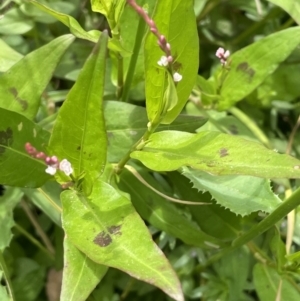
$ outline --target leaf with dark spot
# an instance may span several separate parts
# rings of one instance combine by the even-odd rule
[[[121,231],[120,230],[122,226],[123,225],[119,225],[117,226],[112,226],[108,228],[109,233],[112,234],[118,235],[122,235]]]
[[[220,157],[224,157],[228,155],[229,155],[228,150],[225,148],[221,148],[219,151]]]
[[[105,247],[111,244],[112,243],[112,239],[110,235],[107,232],[103,231],[101,232],[94,238],[93,242],[101,247]]]

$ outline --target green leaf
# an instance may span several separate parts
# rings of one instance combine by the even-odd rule
[[[111,29],[113,34],[118,34],[118,24],[120,20],[121,15],[123,11],[126,0],[104,0],[106,1],[98,0],[91,0],[91,4],[93,12],[98,12],[102,14],[107,17],[107,20]]]
[[[6,71],[22,58],[23,56],[8,45],[1,39],[0,40],[0,50],[1,48],[0,57],[0,72],[4,72]]]
[[[217,132],[202,132],[194,134],[172,131],[166,131],[158,133],[154,133],[142,151],[135,151],[131,153],[131,157],[139,160],[147,167],[156,171],[169,171],[176,170],[183,166],[188,166],[217,175],[249,175],[266,178],[300,178],[300,161],[288,155],[278,153],[272,150],[267,149],[260,144],[237,137]]]
[[[45,163],[29,156],[25,151],[25,145],[28,141],[38,150],[45,151],[45,146],[49,139],[49,133],[38,126],[24,116],[17,113],[0,108],[0,165],[1,169],[0,178],[0,183],[6,185],[24,187],[38,187],[43,185],[50,177],[45,171],[46,167]]]
[[[110,162],[118,162],[126,154],[133,144],[139,140],[146,131],[148,120],[145,108],[126,103],[115,101],[108,101],[104,103],[104,111],[105,121],[108,139],[108,158]],[[194,132],[207,121],[203,116],[179,115],[171,125],[160,125],[156,131],[160,131],[168,129],[185,131],[190,132]]]
[[[5,301],[12,301],[9,296],[4,286],[0,285],[0,300]]]
[[[84,66],[76,82],[68,94],[66,99],[59,111],[53,130],[49,147],[53,153],[60,159],[67,158],[71,163],[77,176],[85,172],[91,176],[93,180],[100,174],[106,163],[106,137],[102,107],[105,75],[105,66],[108,35],[103,33]]]
[[[27,55],[14,65],[4,74],[0,76],[0,92],[1,96],[0,103],[0,107],[15,111],[25,116],[30,119],[34,118],[39,108],[41,96],[47,86],[60,59],[66,50],[74,40],[74,36],[70,35],[65,35],[57,38],[45,45]]]
[[[203,105],[208,105],[213,104],[216,99],[218,98],[217,91],[216,91],[214,83],[211,81],[207,80],[203,77],[199,75],[197,77],[197,87],[199,90],[201,94],[201,103],[203,103]]]
[[[65,237],[64,242],[64,263],[63,278],[61,294],[60,299],[62,301],[85,301],[96,286],[99,283],[106,273],[108,268],[106,266],[97,264],[90,259],[84,254],[80,251],[71,243],[67,237]]]
[[[56,11],[49,7],[38,2],[34,0],[30,0],[30,3],[37,7],[41,10],[48,13],[50,15],[57,19],[57,20],[61,22],[69,28],[71,33],[78,38],[87,40],[91,41],[95,43],[98,41],[101,33],[100,31],[94,30],[87,32],[82,28],[77,20],[71,16]]]
[[[15,8],[11,8],[8,12],[5,13],[5,19],[3,16],[0,20],[0,34],[9,35],[18,35],[26,33],[31,30],[34,26],[34,22],[30,19],[29,18],[25,18],[23,14],[21,13],[19,9]]]
[[[299,301],[299,291],[295,287],[298,285],[292,281],[291,278],[286,275],[279,275],[276,270],[263,264],[257,263],[254,268],[253,274],[254,280],[254,284],[259,297],[261,301],[265,301],[276,300],[276,298],[280,284],[282,281],[280,298],[278,300]]]
[[[43,11],[47,13],[55,18],[69,28],[71,33],[76,37],[82,39],[97,43],[102,33],[100,31],[96,30],[85,31],[81,26],[77,20],[71,16],[54,10],[53,9],[34,0],[30,0],[30,4],[31,3]],[[108,43],[108,47],[112,50],[121,51],[127,54],[129,54],[120,46],[119,42],[110,39]]]
[[[165,115],[163,122],[167,124],[171,123],[181,111],[184,106],[195,83],[197,75],[199,60],[199,46],[197,29],[192,0],[183,1],[179,0],[174,0],[170,1],[158,1],[153,18],[160,33],[165,36],[171,47],[172,54],[174,58],[173,67],[173,71],[180,73],[183,77],[176,87],[178,96],[178,102],[176,106]],[[164,54],[157,44],[157,37],[149,31],[146,38],[145,45],[145,63],[146,95],[147,111],[148,117],[151,122],[160,118],[163,105],[163,100],[168,81],[165,68],[159,67],[157,63]]]
[[[0,227],[1,231],[0,240],[0,252],[1,252],[7,247],[8,247],[12,238],[11,228],[14,226],[13,213],[14,207],[18,204],[21,199],[23,195],[22,191],[20,189],[9,187],[7,187],[4,195],[0,197]]]
[[[248,95],[264,81],[268,75],[274,72],[280,63],[285,60],[300,43],[300,27],[293,27],[268,36],[234,53],[230,58],[230,70],[222,85],[221,92],[221,97],[218,108],[224,110],[229,108]]]
[[[49,182],[51,181],[45,183],[42,187],[35,189],[27,189],[23,188],[22,190],[26,195],[33,203],[35,205],[41,210],[55,223],[59,226],[61,226],[61,204],[59,196],[61,192],[61,186],[56,182]]]
[[[131,200],[137,211],[141,216],[144,219],[157,228],[177,238],[181,239],[184,243],[202,248],[211,248],[211,245],[218,246],[221,242],[203,232],[194,222],[185,217],[183,211],[178,208],[169,201],[158,195],[148,188],[134,177],[128,170],[122,172],[121,179],[119,188],[131,194]],[[156,189],[160,191],[162,190],[155,180],[146,172],[142,172],[139,169],[139,172],[146,182]]]
[[[221,281],[225,282],[228,289],[228,296],[227,301],[239,300],[245,300],[243,297],[244,293],[242,292],[244,291],[249,273],[250,263],[250,256],[249,251],[245,248],[239,248],[231,253],[223,256],[219,262],[215,263],[213,267],[219,277]]]
[[[196,206],[190,207],[190,212],[193,218],[197,223],[203,231],[211,236],[216,237],[222,240],[230,241],[237,237],[237,233],[241,230],[241,217],[236,215],[228,210],[221,207],[217,204],[211,202],[211,195],[208,193],[201,193],[195,189],[192,188],[192,185],[189,180],[178,172],[173,172],[168,174],[170,180],[176,188],[176,192],[181,199],[186,199],[191,201],[200,202],[206,202],[211,205],[205,206]]]
[[[43,266],[41,266],[36,262],[31,259],[27,258],[22,258],[22,257],[17,259],[15,263],[14,262],[15,268],[15,275],[16,275],[12,281],[13,286],[15,294],[15,301],[35,301],[43,288],[45,281],[46,268]]]
[[[269,180],[250,176],[214,176],[202,171],[189,169],[184,167],[183,170],[183,175],[190,179],[194,185],[195,188],[202,192],[209,191],[212,196],[217,202],[217,203],[235,213],[244,216],[256,211],[262,211],[270,213],[272,211],[281,203],[281,200],[272,192]]]
[[[128,199],[120,194],[111,186],[103,182],[99,181],[94,183],[93,192],[88,198],[78,194],[74,191],[64,191],[61,196],[63,207],[63,227],[68,237],[73,244],[95,262],[119,269],[138,279],[145,281],[160,288],[166,293],[176,300],[183,300],[180,284],[175,273],[161,251],[154,243],[147,228],[142,220],[136,212]]]
[[[288,13],[298,24],[299,26],[300,24],[300,2],[292,0],[267,0],[270,2],[280,7]]]

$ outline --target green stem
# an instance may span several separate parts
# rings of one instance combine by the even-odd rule
[[[262,130],[258,127],[256,123],[243,112],[239,109],[235,107],[231,107],[233,108],[229,109],[229,112],[236,117],[247,127],[248,127],[258,140],[267,147],[271,149],[272,147],[269,140]]]
[[[143,18],[140,18],[139,21],[136,35],[135,40],[135,42],[133,50],[133,54],[132,54],[128,69],[122,95],[122,101],[127,103],[128,99],[129,93],[134,74],[135,69],[138,58],[139,53],[143,39],[146,24]]]
[[[36,239],[29,233],[19,225],[17,224],[15,224],[15,228],[22,234],[31,242],[36,246],[43,252],[52,260],[54,261],[55,259],[53,255]]]
[[[196,271],[198,272],[202,270],[206,267],[212,264],[228,253],[246,244],[269,229],[278,222],[282,219],[290,212],[298,206],[300,205],[300,188],[298,188],[288,199],[283,202],[270,214],[263,220],[259,223],[252,227],[252,229],[233,241],[231,247],[224,249],[218,253],[209,258],[205,264],[197,266]]]
[[[133,151],[140,150],[142,149],[147,141],[151,135],[155,130],[159,124],[159,122],[154,122],[156,123],[151,124],[148,127],[146,131],[142,137],[135,143],[127,153],[119,162],[115,167],[114,169],[114,173],[116,174],[120,174],[122,171],[124,167],[130,158],[130,155]]]
[[[2,251],[0,251],[0,266],[3,272],[4,276],[7,286],[8,291],[11,301],[13,301],[15,300],[13,290],[12,283],[10,279],[8,270],[3,256]]]
[[[117,82],[118,80],[117,93],[117,99],[120,99],[122,95],[123,91],[123,57],[118,53],[115,55],[117,56],[118,64],[118,75]]]

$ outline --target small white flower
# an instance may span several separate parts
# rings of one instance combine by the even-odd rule
[[[168,58],[166,56],[162,56],[158,62],[156,63],[160,66],[167,66],[168,64]]]
[[[72,173],[73,173],[73,169],[70,162],[66,159],[63,159],[59,164],[59,169],[62,171],[68,176]]]
[[[47,170],[46,168],[45,172],[53,176],[53,174],[54,176],[57,170],[56,167],[49,165],[48,164]]]
[[[175,82],[178,82],[182,80],[182,75],[176,72],[173,74],[173,78]]]
[[[224,51],[226,50],[224,49],[220,47],[221,48],[218,48],[215,55],[220,59],[220,61],[223,65],[226,64],[227,60],[227,59],[230,55],[230,51],[228,50]]]
[[[225,56],[223,57],[227,59],[230,55],[230,52],[231,51],[227,50],[226,51],[223,56]]]

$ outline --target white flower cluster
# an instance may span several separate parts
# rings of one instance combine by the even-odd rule
[[[66,159],[64,159],[58,164],[56,164],[48,165],[47,169],[45,170],[46,172],[47,173],[53,176],[57,172],[57,168],[58,169],[62,171],[68,176],[73,173],[73,169],[70,162]]]
[[[215,55],[220,59],[220,62],[224,65],[226,64],[227,60],[227,59],[230,55],[230,51],[228,50],[225,51],[225,49],[220,47],[221,48],[218,48]]]
[[[168,66],[169,62],[169,60],[166,56],[162,56],[158,62],[156,63],[160,66],[161,66],[165,67]],[[182,80],[182,75],[177,72],[176,71],[173,75],[173,78],[174,82],[178,82]]]

